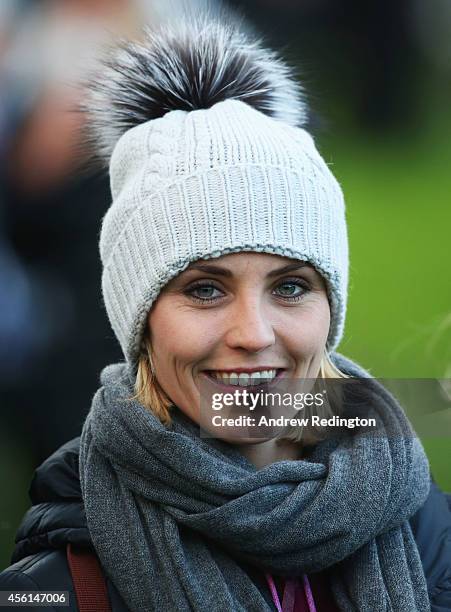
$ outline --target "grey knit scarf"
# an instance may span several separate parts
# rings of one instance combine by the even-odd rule
[[[423,612],[430,609],[425,578],[408,519],[425,501],[429,488],[429,468],[422,446],[416,437],[403,435],[411,429],[406,417],[394,398],[376,381],[370,381],[367,408],[400,436],[349,435],[338,442],[320,442],[306,460],[277,462],[257,470],[233,446],[219,440],[201,438],[197,426],[176,409],[172,427],[166,428],[136,401],[123,401],[133,395],[133,379],[125,362],[106,367],[101,374],[102,387],[96,393],[82,433],[80,452],[80,477],[88,525],[94,546],[105,570],[132,611],[222,612],[275,610],[268,588],[252,579],[246,566],[283,576],[297,576],[330,568],[331,585],[339,610],[366,612]],[[336,354],[335,363],[353,376],[368,376],[363,370]]]

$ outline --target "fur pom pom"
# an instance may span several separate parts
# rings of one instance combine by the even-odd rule
[[[188,110],[204,109],[226,99],[239,99],[268,115],[295,126],[305,125],[307,118],[307,112],[301,87],[292,76],[292,71],[275,53],[263,47],[260,42],[243,31],[240,22],[229,14],[215,15],[208,11],[183,16],[177,23],[144,30],[144,39],[141,43],[123,41],[115,51],[103,60],[101,70],[88,83],[88,93],[82,109],[88,115],[85,143],[95,156],[107,165],[117,141],[128,129],[177,109]]]

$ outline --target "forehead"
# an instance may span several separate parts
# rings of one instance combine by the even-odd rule
[[[186,269],[171,280],[168,284],[169,288],[180,283],[185,282],[201,274],[226,279],[240,278],[247,279],[252,278],[265,280],[275,278],[282,275],[291,273],[295,274],[301,270],[306,271],[313,277],[317,277],[320,283],[323,277],[310,263],[303,260],[265,253],[245,252],[229,254],[220,257],[201,259],[191,263]]]
[[[251,252],[240,252],[238,253],[227,254],[216,258],[200,259],[190,264],[185,271],[198,270],[203,271],[207,269],[211,269],[216,267],[233,272],[255,270],[256,272],[263,271],[270,271],[288,266],[293,267],[310,266],[307,262],[287,257],[272,254]]]
[[[302,272],[307,273],[310,282],[316,283],[325,291],[326,285],[323,276],[311,263],[304,260],[266,253],[241,251],[237,253],[233,253],[211,258],[199,259],[193,262],[184,270],[171,279],[162,289],[160,294],[168,294],[174,291],[178,292],[185,284],[202,277],[211,277],[216,278],[220,281],[257,282],[267,283],[290,274],[296,275]]]

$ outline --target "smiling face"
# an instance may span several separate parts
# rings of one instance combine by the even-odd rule
[[[160,385],[176,406],[195,422],[199,423],[201,385],[205,378],[228,372],[233,373],[277,370],[277,376],[296,378],[317,378],[329,331],[330,312],[325,283],[322,278],[311,265],[281,256],[251,252],[240,252],[213,259],[196,261],[165,286],[148,315],[151,341],[154,348],[153,361],[156,377]],[[237,382],[226,378],[226,382]]]

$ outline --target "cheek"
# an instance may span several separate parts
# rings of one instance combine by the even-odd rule
[[[294,352],[298,353],[300,357],[310,357],[317,353],[323,353],[327,340],[330,324],[330,309],[327,297],[321,296],[305,305],[293,322],[293,326],[289,335],[289,343],[295,347]]]
[[[174,361],[181,365],[190,363],[202,358],[209,345],[209,340],[213,341],[212,334],[206,325],[205,316],[197,316],[192,313],[165,303],[162,299],[151,312],[148,317],[148,322],[151,332],[151,339],[153,347],[158,348],[156,352],[156,358]]]

